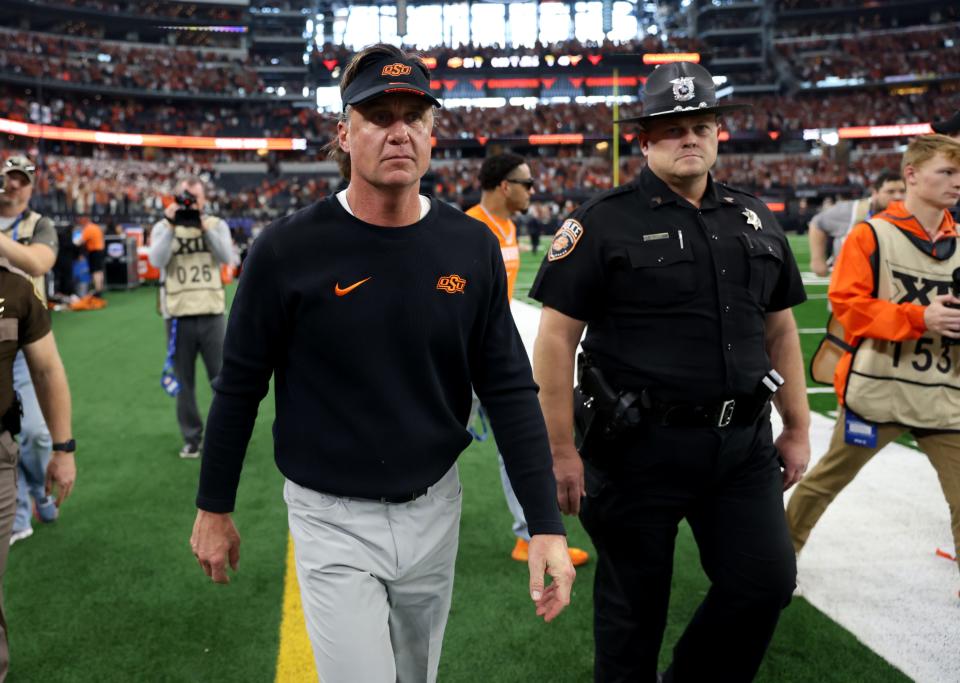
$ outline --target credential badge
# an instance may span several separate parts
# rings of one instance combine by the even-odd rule
[[[741,213],[746,219],[747,224],[752,226],[756,230],[761,230],[763,226],[760,218],[757,213],[747,208]]]
[[[675,100],[681,102],[689,101],[695,97],[694,77],[679,77],[670,81],[673,85],[673,92]]]

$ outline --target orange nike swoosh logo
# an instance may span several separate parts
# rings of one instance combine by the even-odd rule
[[[341,297],[346,295],[360,286],[372,278],[372,276],[366,278],[344,288],[340,288],[339,283],[336,283],[334,292],[336,296]]]

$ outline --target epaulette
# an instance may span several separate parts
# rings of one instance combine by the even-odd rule
[[[715,185],[721,188],[725,191],[746,196],[754,199],[761,202],[760,198],[753,194],[744,190],[730,186],[726,184],[720,182],[714,181]]]
[[[591,198],[572,211],[570,217],[584,217],[587,212],[597,204],[606,199],[637,190],[637,186],[635,182],[629,182],[607,190]]]

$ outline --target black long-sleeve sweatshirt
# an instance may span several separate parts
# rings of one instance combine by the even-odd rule
[[[260,401],[267,393],[271,373],[275,376],[276,421],[273,426],[276,464],[287,478],[305,487],[336,495],[367,498],[397,497],[437,482],[471,441],[465,427],[471,404],[471,384],[486,408],[516,494],[525,512],[531,533],[563,534],[547,437],[527,356],[509,309],[506,277],[498,241],[482,224],[435,200],[423,220],[397,229],[372,226],[350,215],[333,196],[275,223],[263,231],[248,256],[229,317],[222,370],[214,382],[215,396],[208,416],[197,506],[212,512],[229,512],[234,507],[240,472]]]

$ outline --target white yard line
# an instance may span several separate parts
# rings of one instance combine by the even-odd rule
[[[803,597],[848,630],[879,655],[920,683],[960,682],[960,599],[957,594],[960,583],[956,564],[935,555],[937,547],[953,553],[948,510],[934,470],[921,452],[893,443],[872,460],[823,515],[799,559],[799,583]],[[540,309],[516,300],[512,302],[513,314],[529,354],[537,331]],[[814,463],[824,453],[832,433],[834,420],[814,413],[810,433]],[[813,387],[807,393],[830,393],[830,387]],[[779,417],[774,413],[775,432],[781,429]]]

